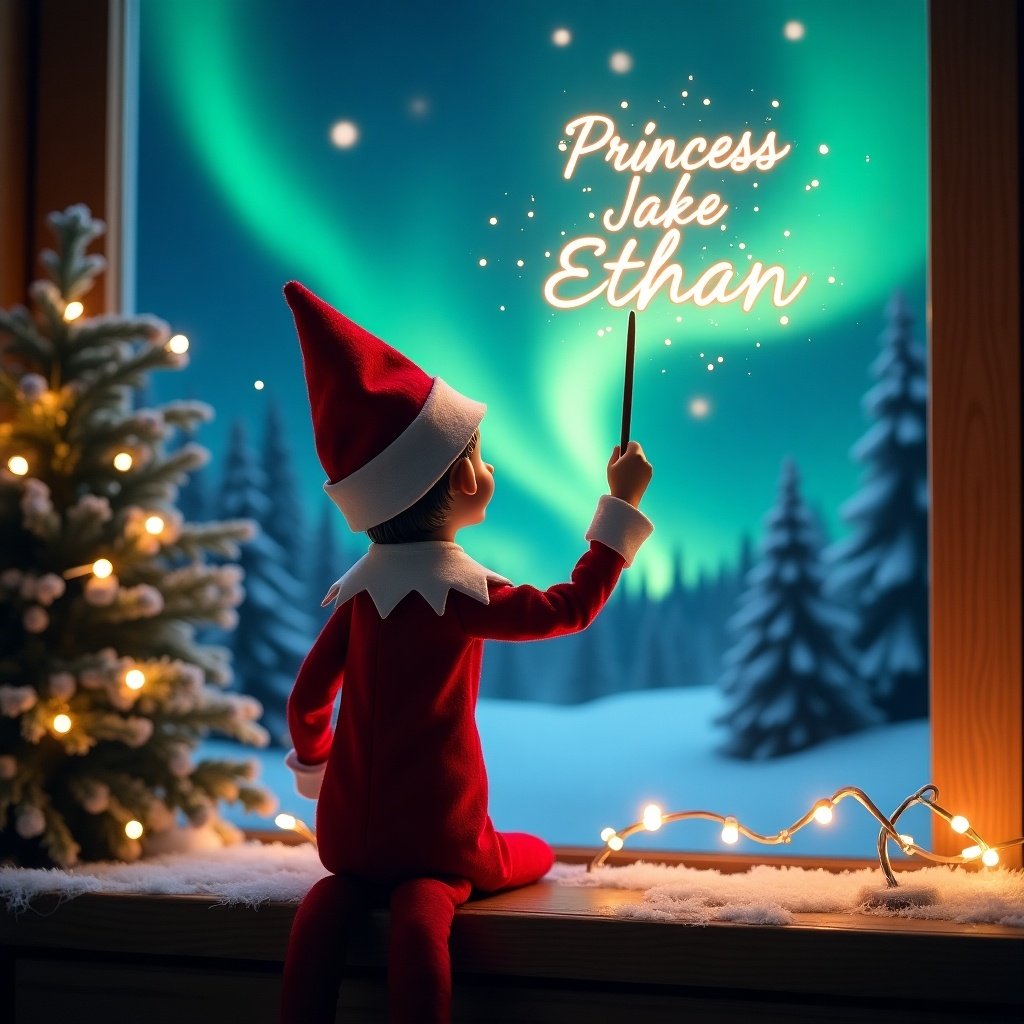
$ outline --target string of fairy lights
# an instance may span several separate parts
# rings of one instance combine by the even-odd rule
[[[107,580],[114,576],[115,568],[110,559],[102,556],[90,563],[69,568],[61,574],[67,580],[88,576],[96,580]],[[48,724],[56,736],[67,736],[75,727],[75,722],[67,705],[58,704]],[[168,524],[162,515],[154,512],[144,518],[143,529],[149,537],[159,541],[167,532]],[[137,665],[124,670],[122,680],[126,688],[137,693],[146,686],[146,674]],[[23,453],[14,453],[7,459],[6,468],[16,477],[26,477],[34,467]],[[112,456],[111,462],[115,470],[122,473],[128,473],[135,464],[135,457],[130,451],[120,450]],[[185,335],[176,334],[167,341],[166,348],[176,355],[184,355],[189,349],[189,340]],[[84,311],[83,303],[75,299],[65,306],[63,317],[67,323],[79,318]],[[124,824],[125,835],[132,840],[140,839],[146,830],[140,821],[133,819]]]
[[[601,867],[613,853],[621,851],[630,837],[642,832],[656,832],[664,826],[690,820],[709,820],[721,824],[721,840],[728,845],[735,845],[742,836],[764,845],[789,845],[797,832],[812,822],[825,826],[834,821],[834,808],[845,799],[853,799],[879,822],[878,850],[879,865],[890,888],[899,887],[889,857],[889,842],[895,843],[907,856],[917,856],[932,863],[948,865],[979,863],[991,869],[999,864],[1001,851],[1024,844],[1024,836],[996,843],[986,842],[963,815],[952,813],[937,803],[939,792],[935,784],[928,784],[906,798],[888,818],[862,789],[850,786],[840,788],[829,797],[817,800],[808,811],[789,826],[771,835],[762,834],[747,827],[734,816],[703,810],[692,810],[664,813],[658,805],[650,804],[645,807],[640,820],[620,829],[606,828],[600,834],[605,848],[589,862],[588,871]],[[897,821],[909,808],[920,804],[971,842],[957,856],[946,856],[937,854],[915,842],[914,837],[897,829]],[[295,832],[316,846],[315,834],[305,823],[288,813],[277,814],[275,824],[281,829]]]

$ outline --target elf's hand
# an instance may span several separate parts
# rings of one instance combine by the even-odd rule
[[[642,449],[636,441],[629,441],[625,454],[620,457],[619,445],[614,446],[607,468],[607,477],[611,495],[625,501],[633,506],[637,507],[653,476],[653,467],[647,462]]]
[[[291,749],[286,756],[284,764],[294,773],[297,793],[308,799],[317,800],[319,794],[326,768],[326,761],[316,765],[306,765],[298,760],[295,750]]]

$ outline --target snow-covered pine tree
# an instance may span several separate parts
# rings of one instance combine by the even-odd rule
[[[853,459],[864,467],[862,489],[839,510],[853,532],[829,551],[828,593],[849,598],[858,619],[853,642],[858,653],[857,672],[868,682],[874,700],[892,722],[927,717],[929,710],[929,648],[927,422],[927,377],[925,349],[913,342],[912,319],[904,298],[896,293],[887,307],[888,324],[880,338],[882,349],[870,368],[877,382],[864,396],[863,407],[874,423],[850,451]]]
[[[192,752],[211,728],[249,744],[265,745],[258,701],[222,691],[231,678],[228,651],[196,642],[195,627],[213,622],[230,629],[242,594],[238,565],[210,565],[207,554],[232,558],[252,527],[244,521],[189,524],[175,507],[177,483],[206,460],[207,452],[193,443],[168,454],[164,442],[174,429],[189,429],[209,411],[198,403],[178,402],[151,409],[133,408],[133,393],[153,370],[181,368],[185,363],[186,339],[169,337],[168,325],[150,316],[82,316],[81,304],[105,264],[86,248],[105,228],[82,205],[49,216],[59,245],[41,257],[50,278],[31,285],[32,309],[0,310],[0,715],[0,863],[67,866],[83,859],[135,859],[143,850],[146,836],[172,829],[181,810],[194,825],[210,821],[226,836],[238,832],[217,820],[217,801],[224,799],[270,814],[273,798],[256,784],[253,760],[192,760]]]
[[[264,705],[263,723],[275,744],[288,745],[286,704],[298,667],[310,644],[312,624],[304,605],[307,590],[293,575],[287,553],[263,526],[243,549],[239,560],[246,577],[245,598],[238,611],[238,624],[232,640],[237,687]],[[232,427],[219,500],[220,515],[235,518],[243,517],[264,525],[270,505],[265,474],[248,442],[243,422],[237,420]]]
[[[210,516],[207,471],[207,466],[203,465],[189,472],[186,479],[179,487],[177,503],[182,515],[189,521],[206,521]],[[197,432],[193,429],[181,429],[175,432],[177,437],[167,445],[168,450],[172,452],[195,443]]]
[[[266,409],[262,455],[262,466],[266,485],[267,505],[264,519],[260,521],[260,526],[284,551],[289,565],[297,570],[303,563],[307,541],[302,504],[299,500],[292,455],[286,440],[285,423],[277,403],[271,398]]]
[[[777,504],[767,517],[760,562],[750,570],[737,613],[728,621],[737,641],[727,653],[719,684],[728,707],[717,723],[726,725],[730,733],[723,752],[740,758],[761,759],[787,754],[880,722],[864,686],[853,671],[845,639],[853,623],[850,616],[823,596],[818,526],[801,498],[796,464],[788,459],[783,466]]]

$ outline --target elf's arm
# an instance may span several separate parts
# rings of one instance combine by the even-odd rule
[[[454,601],[463,626],[468,634],[486,639],[519,640],[541,639],[581,631],[591,623],[610,596],[623,567],[631,564],[636,552],[653,530],[651,522],[630,503],[606,494],[601,499],[586,537],[591,543],[590,548],[578,561],[568,583],[557,584],[545,591],[526,585],[517,587],[501,586],[491,589],[487,606],[471,599]]]
[[[287,704],[287,722],[294,747],[286,757],[286,764],[295,773],[297,791],[303,796],[314,799],[318,796],[333,738],[331,721],[334,702],[341,687],[349,637],[352,602],[348,601],[332,614],[301,666]]]

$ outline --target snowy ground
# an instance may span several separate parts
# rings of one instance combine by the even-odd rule
[[[573,708],[521,702],[480,701],[478,719],[491,781],[491,814],[499,829],[534,831],[555,844],[600,845],[599,833],[604,826],[622,827],[639,818],[646,803],[655,802],[667,811],[702,809],[733,815],[752,829],[769,835],[794,822],[817,800],[846,785],[859,786],[888,814],[909,794],[930,780],[929,723],[922,721],[873,729],[786,758],[757,763],[730,760],[714,753],[722,734],[710,723],[719,710],[717,690],[706,688],[634,692]],[[875,856],[876,823],[854,800],[842,801],[830,826],[809,825],[786,847],[761,847],[743,839],[734,847],[725,847],[713,822],[687,822],[630,841],[630,848],[762,851],[792,855]],[[258,752],[265,783],[279,795],[282,808],[313,824],[313,804],[296,796],[280,750]],[[900,827],[926,845],[932,832],[929,816],[919,809],[900,820]],[[239,755],[240,747],[221,741],[205,743],[201,753]],[[238,813],[228,817],[244,827],[269,827],[268,820]]]

